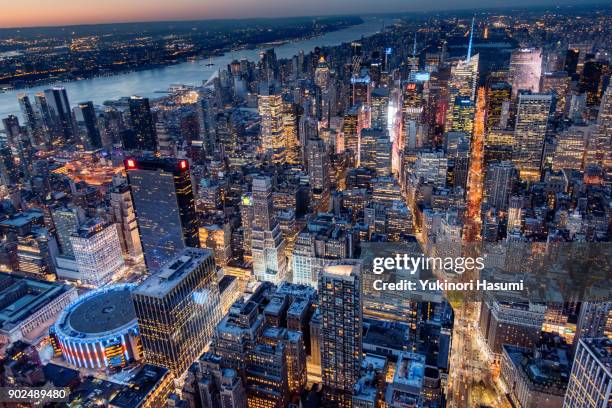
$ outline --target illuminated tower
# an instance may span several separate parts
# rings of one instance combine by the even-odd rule
[[[115,274],[123,268],[124,264],[121,247],[116,226],[113,224],[105,223],[98,220],[93,220],[82,226],[71,235],[70,239],[77,267],[80,277],[80,281],[88,285],[101,286],[109,283]]]
[[[326,211],[330,192],[330,166],[326,146],[321,138],[307,140],[307,145],[308,171],[310,187],[312,193],[313,203],[314,206],[320,206],[321,211]]]
[[[551,94],[532,94],[528,92],[519,94],[515,130],[516,149],[513,154],[513,159],[516,165],[519,170],[520,178],[524,180],[539,180],[543,153],[544,141],[547,129],[549,117],[553,99]]]
[[[220,298],[216,275],[216,268],[212,252],[205,249],[185,248],[168,261],[161,269],[147,277],[132,293],[132,297],[140,331],[145,360],[149,363],[166,367],[177,377],[181,376],[189,367],[205,350],[212,338],[213,330],[220,320]]]
[[[505,82],[496,82],[487,87],[486,104],[486,126],[487,134],[493,127],[498,127],[505,128],[509,111],[511,95],[511,86]]]
[[[130,150],[155,151],[157,148],[157,140],[154,123],[151,113],[149,99],[137,96],[131,96],[128,101],[131,126],[135,134],[134,140],[124,140],[124,148]]]
[[[329,67],[326,61],[324,56],[320,56],[317,66],[315,70],[315,74],[314,79],[317,86],[322,89],[326,89],[329,85],[330,76],[330,72]]]
[[[322,316],[321,356],[322,378],[325,400],[330,406],[339,407],[351,407],[352,391],[360,372],[362,355],[362,309],[361,264],[357,261],[337,261],[333,265],[325,267],[319,278],[320,309]]]
[[[67,146],[74,142],[74,125],[72,119],[70,106],[65,88],[61,87],[53,87],[55,88],[45,90],[44,95],[50,117],[51,127],[56,133],[57,138],[53,144],[57,146]]]
[[[607,169],[612,169],[612,154],[610,147],[612,144],[612,84],[609,85],[602,98],[598,115],[596,129],[588,144],[585,160],[585,165],[596,165],[601,166]]]
[[[258,109],[261,120],[261,144],[266,153],[271,155],[273,162],[278,163],[284,163],[285,159],[285,151],[286,147],[285,140],[283,133],[283,103],[281,94],[260,94],[258,101]]]
[[[140,238],[146,265],[151,270],[159,269],[167,260],[186,247],[199,247],[198,227],[197,223],[194,198],[188,162],[182,159],[146,157],[136,158],[127,158],[124,163],[132,195],[133,202],[136,213]]]
[[[285,256],[285,242],[281,234],[281,230],[274,214],[272,198],[272,185],[270,177],[254,177],[252,185],[253,212],[254,216],[252,227],[252,249],[253,269],[255,277],[261,281],[270,281],[277,284],[287,279],[287,260]]]
[[[542,71],[542,48],[523,48],[514,51],[511,56],[510,60],[509,73],[512,89],[512,96],[516,97],[520,91],[528,91],[536,93],[539,92],[540,84],[540,79]]]
[[[388,119],[389,97],[389,92],[388,88],[376,88],[372,90],[371,101],[371,128],[377,129],[386,130],[388,126],[389,118]]]
[[[473,102],[469,97],[463,96],[457,96],[452,106],[452,115],[451,126],[448,131],[455,132],[463,132],[468,134],[472,133],[474,126],[474,122],[475,106]]]
[[[102,147],[102,141],[100,131],[98,125],[96,113],[92,101],[79,103],[77,107],[74,109],[76,121],[76,126],[79,131],[82,140],[87,147],[93,149],[98,149]]]
[[[600,408],[609,407],[612,400],[612,339],[605,337],[600,338],[580,339],[576,351],[568,385],[564,400],[563,408]]]
[[[451,67],[451,76],[448,84],[449,92],[449,104],[446,119],[445,129],[451,129],[453,120],[452,111],[455,100],[457,96],[467,97],[474,102],[478,77],[479,55],[471,56],[474,25],[474,20],[472,20],[472,25],[470,33],[467,56],[465,60],[461,60]]]
[[[359,112],[360,106],[352,106],[344,116],[343,121],[342,131],[344,139],[344,144],[345,150],[351,150],[354,154],[358,154],[359,150],[359,135],[358,130]]]

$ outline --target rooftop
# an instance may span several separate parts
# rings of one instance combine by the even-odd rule
[[[162,298],[165,296],[181,282],[183,277],[196,268],[208,258],[213,256],[211,250],[191,248],[185,248],[176,256],[168,262],[158,271],[152,274],[139,285],[133,292],[135,295],[139,295]]]
[[[164,378],[170,372],[165,368],[149,364],[145,364],[139,372],[129,380],[128,386],[123,388],[119,393],[112,398],[110,402],[113,407],[122,408],[130,408],[139,407],[145,400],[150,392],[156,389]]]
[[[0,273],[0,332],[9,332],[18,326],[28,318],[59,297],[73,291],[76,293],[76,289],[69,285],[45,281],[41,281],[11,274],[5,273]]]

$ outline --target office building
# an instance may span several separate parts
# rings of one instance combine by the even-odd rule
[[[540,179],[542,161],[545,137],[548,127],[549,116],[553,100],[552,96],[547,94],[542,94],[520,93],[518,97],[518,104],[515,128],[514,130],[515,134],[516,149],[513,155],[513,159],[519,171],[519,175],[521,179],[526,180],[536,181]]]
[[[134,133],[132,138],[124,141],[124,148],[128,150],[156,151],[157,147],[157,137],[154,122],[150,108],[149,99],[137,96],[131,96],[128,102],[131,127]]]
[[[413,407],[420,407],[423,401],[422,395],[424,384],[425,368],[425,356],[420,354],[409,352],[403,352],[398,359],[396,370],[391,383],[387,387],[385,395],[385,401],[388,407],[392,408]]]
[[[165,262],[185,247],[199,248],[199,240],[194,198],[188,162],[183,159],[146,157],[135,158],[127,158],[124,163],[132,196],[132,200],[136,214],[139,234],[146,265],[151,271],[157,269]]]
[[[269,281],[277,284],[285,280],[287,276],[287,260],[285,254],[285,242],[281,234],[280,227],[273,212],[272,191],[272,186],[270,177],[254,177],[252,184],[253,209],[254,213],[252,232],[252,239],[251,243],[252,247],[253,267],[254,274],[258,280],[265,281]]]
[[[72,118],[71,111],[66,89],[62,87],[55,87],[44,91],[45,109],[48,113],[48,122],[53,134],[52,144],[56,147],[68,146],[74,142],[74,124]]]
[[[74,114],[76,121],[76,129],[83,145],[90,149],[98,149],[103,147],[102,144],[101,134],[98,125],[96,113],[94,107],[93,102],[89,101],[80,103],[74,109]]]
[[[258,101],[258,109],[261,120],[261,140],[266,152],[272,159],[276,163],[284,163],[286,158],[286,146],[284,134],[283,117],[283,103],[281,94],[268,93],[259,96]]]
[[[535,93],[539,92],[540,88],[540,79],[542,72],[542,48],[521,48],[512,52],[510,59],[509,71],[509,75],[511,83],[513,97],[516,97],[520,91],[527,91]]]
[[[248,407],[259,408],[285,408],[287,405],[289,392],[286,353],[285,346],[281,343],[273,345],[267,344],[258,344],[248,353],[246,369],[246,379],[247,403]]]
[[[371,95],[371,127],[374,129],[386,130],[389,125],[389,88],[373,88]]]
[[[508,208],[508,203],[510,195],[514,183],[518,178],[516,173],[516,169],[513,163],[508,161],[490,163],[485,170],[484,191],[484,200],[488,206],[493,207],[500,211],[506,211]]]
[[[216,268],[212,251],[192,248],[185,248],[160,269],[149,276],[131,293],[140,331],[145,362],[169,368],[176,377],[182,375],[198,356],[202,354],[212,338],[214,328],[220,319],[220,303],[219,290],[216,278]]]
[[[324,389],[324,398],[328,404],[338,407],[351,407],[353,387],[359,378],[362,354],[362,310],[361,265],[358,261],[347,261],[338,261],[333,265],[325,267],[319,278],[319,285],[320,307],[322,317],[321,356],[322,377]]]
[[[121,184],[113,187],[110,191],[110,202],[112,210],[111,215],[113,221],[117,226],[119,232],[119,236],[123,253],[134,260],[136,260],[142,257],[142,248],[138,231],[138,225],[129,185],[125,184]]]
[[[587,338],[579,339],[563,404],[563,408],[602,408],[609,407],[612,403],[612,339],[604,337],[605,338]]]
[[[109,283],[114,277],[118,273],[124,268],[124,262],[120,243],[116,226],[99,220],[91,220],[82,226],[72,234],[70,238],[79,275],[79,280],[84,284],[97,287]]]
[[[502,348],[502,353],[500,366],[501,376],[509,391],[509,397],[514,406],[526,408],[548,408],[561,407],[568,383],[571,364],[569,349],[565,344],[544,344],[537,346],[533,349],[504,344]]]

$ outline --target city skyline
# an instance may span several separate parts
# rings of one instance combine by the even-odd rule
[[[312,16],[400,13],[422,12],[508,9],[508,3],[502,0],[495,0],[484,3],[480,0],[468,0],[458,4],[452,0],[414,1],[392,0],[383,0],[375,3],[370,0],[335,0],[331,2],[323,0],[314,0],[291,7],[284,0],[269,0],[253,2],[249,0],[231,0],[221,3],[205,0],[203,5],[201,0],[179,0],[169,3],[162,0],[149,0],[145,11],[140,4],[123,2],[119,0],[108,0],[92,8],[90,4],[83,8],[79,0],[41,0],[36,13],[31,13],[28,3],[13,3],[5,5],[0,20],[0,29],[8,29],[125,23],[168,22],[178,21],[229,20],[261,18],[278,18]],[[580,0],[516,0],[512,5],[513,9],[565,6],[586,6]],[[590,0],[588,4],[606,4],[603,0]]]
[[[612,10],[609,6],[414,13],[400,11],[399,1],[381,1],[376,12],[396,7],[392,14],[202,21],[0,30],[0,389],[0,402],[37,405],[52,401],[72,406],[216,408],[604,408],[612,401],[612,40]],[[230,2],[208,13],[244,6],[239,13],[306,13],[313,4],[323,12],[371,10],[372,1],[280,4],[277,0]],[[185,0],[172,12],[179,13],[195,2]],[[118,5],[115,11],[127,19],[132,11]],[[71,2],[56,0],[60,12]],[[147,13],[160,12],[155,0]],[[451,3],[435,0],[429,8]]]

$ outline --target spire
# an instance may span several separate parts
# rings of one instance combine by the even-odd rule
[[[417,46],[416,31],[415,32],[414,38],[413,51],[413,56],[416,56]]]
[[[469,62],[471,58],[472,46],[473,37],[474,27],[474,23],[475,19],[474,16],[472,20],[471,27],[469,41],[467,55],[467,62]]]

